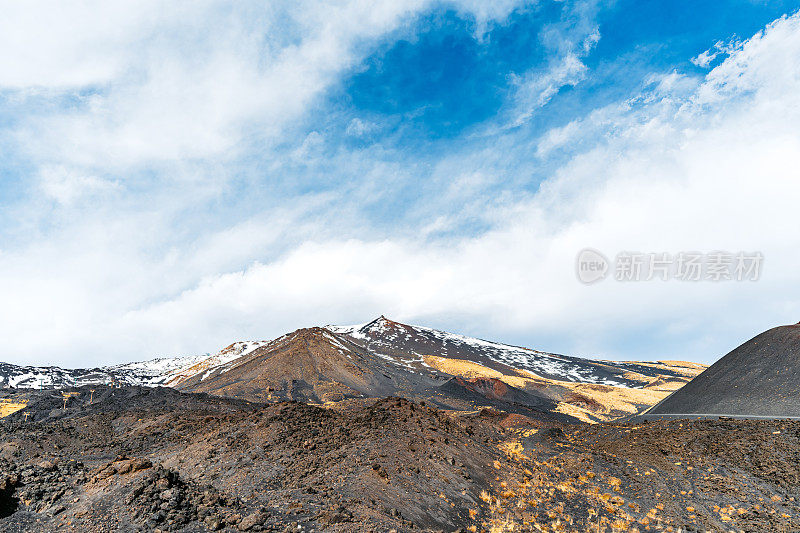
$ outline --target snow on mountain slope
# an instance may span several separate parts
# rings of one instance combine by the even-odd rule
[[[207,375],[211,370],[241,358],[270,343],[270,341],[240,341],[230,345],[214,355],[205,357],[193,364],[185,366],[175,371],[171,372],[166,382],[169,386],[176,386],[190,378],[201,373]]]
[[[135,362],[103,367],[114,375],[119,382],[147,386],[165,386],[180,372],[214,356],[205,355],[169,358],[159,358],[142,362]]]
[[[382,317],[365,324],[349,326],[326,326],[322,329],[343,356],[349,349],[344,344],[356,347],[398,368],[421,375],[432,375],[437,373],[425,360],[433,356],[458,361],[467,361],[511,375],[528,372],[549,380],[639,388],[647,385],[654,379],[685,379],[699,371],[664,362],[657,363],[600,361],[561,355],[454,334],[426,327],[402,324]],[[240,363],[289,341],[298,332],[286,334],[271,341],[251,341],[235,342],[213,355],[167,358],[88,369],[22,366],[0,363],[0,387],[35,388],[60,388],[112,382],[134,385],[177,387],[188,380],[199,381],[226,372]]]
[[[22,366],[0,362],[0,387],[29,388],[53,388],[57,389],[97,384],[112,384],[148,386],[173,386],[196,374],[229,362],[248,354],[267,343],[263,341],[246,341],[234,343],[213,355],[206,354],[193,356],[158,358],[146,361],[135,362],[92,368],[67,369],[54,366]]]
[[[205,355],[173,358],[158,358],[153,360],[86,369],[68,369],[52,366],[47,367],[35,366],[21,366],[0,362],[0,386],[19,388],[63,388],[87,385],[117,383],[121,384],[151,386],[165,385],[173,373],[209,357]]]
[[[347,338],[367,350],[403,366],[420,368],[426,365],[423,357],[432,355],[440,357],[465,360],[501,370],[514,369],[528,371],[543,378],[562,381],[598,384],[621,387],[639,387],[643,385],[642,377],[668,374],[669,370],[656,369],[651,366],[627,363],[593,360],[561,355],[454,334],[425,327],[402,324],[382,316],[366,324],[350,326],[325,326],[330,332]],[[634,379],[633,373],[639,374]]]

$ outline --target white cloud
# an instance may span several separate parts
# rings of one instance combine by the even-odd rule
[[[118,183],[94,176],[78,174],[63,167],[53,166],[48,166],[41,169],[40,174],[40,187],[44,194],[62,204],[71,204],[83,198],[95,196],[121,189]]]
[[[285,127],[300,117],[343,71],[353,66],[368,49],[363,45],[411,21],[413,15],[433,5],[431,0],[323,3],[310,1],[273,3],[241,2],[232,8],[227,2],[210,1],[163,4],[155,2],[87,2],[75,4],[41,1],[8,6],[0,22],[0,89],[15,90],[23,97],[39,95],[42,90],[70,95],[77,103],[59,113],[33,114],[17,131],[18,147],[36,157],[80,166],[118,170],[153,162],[232,157],[242,149],[241,143],[255,139],[267,145],[280,139]],[[467,1],[453,3],[466,12],[473,11],[481,24],[506,15],[518,2],[507,2],[489,9]]]
[[[741,94],[758,91],[759,103],[766,104],[769,97],[776,99],[776,104],[787,99],[793,103],[795,95],[790,93],[795,89],[800,78],[800,71],[797,67],[797,51],[800,44],[800,13],[793,16],[781,18],[767,26],[765,30],[740,45],[738,50],[708,74],[707,81],[698,93],[697,104],[704,105],[713,103]]]
[[[601,37],[601,35],[598,27],[595,27],[584,39],[582,49],[584,54],[587,54],[593,50],[599,41]]]
[[[510,127],[516,127],[528,121],[539,109],[543,107],[564,87],[577,85],[585,79],[588,70],[583,60],[596,46],[601,37],[599,29],[593,22],[593,10],[587,7],[576,9],[580,15],[576,27],[565,30],[557,25],[543,30],[542,40],[544,45],[556,51],[556,55],[551,59],[550,64],[546,69],[537,68],[521,75],[512,76],[514,94],[512,98]]]
[[[389,31],[422,4],[368,6],[357,3],[309,11],[309,19],[294,18],[299,38],[282,37],[261,47],[251,39],[229,41],[241,29],[218,27],[219,41],[191,54],[158,43],[136,59],[110,48],[107,57],[90,31],[84,32],[92,68],[52,72],[7,61],[6,87],[35,84],[59,91],[66,86],[96,83],[107,87],[88,99],[88,112],[41,115],[22,130],[33,151],[44,156],[39,189],[62,204],[55,219],[32,214],[24,229],[31,243],[0,253],[0,331],[3,360],[92,364],[153,356],[210,351],[241,338],[265,338],[315,323],[360,321],[382,313],[399,319],[438,325],[460,324],[461,331],[567,353],[709,359],[722,354],[731,344],[775,323],[796,321],[800,306],[796,268],[800,257],[794,212],[800,196],[800,63],[800,23],[797,16],[778,21],[733,52],[700,82],[672,73],[651,77],[643,97],[605,108],[538,139],[521,138],[523,131],[504,132],[468,159],[456,154],[425,169],[383,161],[371,151],[336,154],[329,167],[342,167],[331,179],[358,173],[363,187],[312,197],[298,196],[285,205],[264,201],[257,188],[248,189],[256,198],[231,200],[227,171],[192,162],[216,154],[222,164],[228,151],[269,131],[284,132],[328,83],[359,55],[359,42]],[[603,251],[760,250],[766,255],[763,280],[751,284],[603,283],[586,288],[574,279],[574,254],[587,245]],[[353,198],[381,201],[407,173],[421,189],[429,178],[461,184],[413,209],[416,226],[381,237],[365,216],[353,213]],[[164,186],[134,198],[86,209],[92,199],[148,180],[134,172],[113,180],[93,169],[129,168],[140,161],[180,159],[170,179],[202,182],[191,187]],[[540,160],[556,150],[580,150],[564,161],[534,195],[492,190],[492,186],[527,170],[537,146]],[[531,79],[530,103],[537,106],[550,88],[582,76],[581,58],[566,56],[543,79]],[[488,226],[445,243],[432,237],[463,222],[462,216],[475,217]],[[299,140],[294,160],[320,156],[320,133]],[[205,214],[209,197],[232,213],[246,203],[250,209],[227,220]],[[652,336],[650,353],[633,352],[624,345],[639,332]],[[142,24],[164,39],[163,25],[134,19],[136,28],[119,35],[143,35]],[[188,18],[185,32],[208,31],[197,19]],[[460,203],[444,214],[437,202]],[[463,187],[473,201],[461,208]],[[270,60],[264,65],[252,59],[263,52]]]
[[[48,89],[69,88],[108,83],[124,74],[134,60],[134,43],[141,39],[150,39],[157,26],[150,13],[159,12],[161,17],[177,17],[176,9],[152,1],[134,2],[74,2],[70,3],[42,0],[33,0],[25,3],[10,3],[3,6],[3,15],[0,19],[0,87],[23,89],[36,88]]]
[[[367,121],[363,121],[358,118],[353,118],[348,124],[346,131],[347,134],[356,137],[360,137],[370,133],[376,129],[376,125],[374,123]]]
[[[712,61],[714,61],[719,54],[718,50],[709,49],[705,51],[691,59],[691,62],[699,67],[704,68],[708,67]]]
[[[480,40],[484,37],[489,28],[490,23],[496,21],[502,22],[505,18],[517,8],[525,4],[525,0],[496,0],[491,2],[487,2],[483,0],[458,0],[450,3],[455,5],[457,9],[465,14],[473,16],[476,22],[476,35]]]
[[[523,201],[506,210],[504,219],[492,231],[445,246],[415,239],[310,241],[278,261],[252,266],[240,272],[211,277],[179,297],[126,316],[138,329],[154,332],[167,318],[187,335],[203,320],[233,334],[269,329],[274,333],[302,324],[323,323],[335,316],[346,322],[384,313],[399,319],[447,323],[449,316],[471,317],[479,327],[473,333],[513,338],[523,333],[569,343],[544,349],[613,355],[620,337],[638,330],[653,335],[650,351],[638,355],[711,360],[765,327],[798,320],[800,296],[787,289],[798,284],[796,269],[800,256],[794,212],[800,196],[799,82],[790,76],[772,76],[773,69],[800,71],[796,58],[800,56],[800,43],[795,37],[796,18],[774,24],[764,35],[756,36],[709,76],[687,101],[679,95],[630,112],[621,106],[612,122],[607,112],[599,122],[589,119],[582,127],[604,139],[560,168],[533,199]],[[685,250],[760,250],[766,257],[763,279],[755,283],[620,283],[609,280],[588,288],[574,279],[573,263],[577,250],[590,245],[612,256],[619,251],[674,252]],[[243,318],[238,324],[224,324],[230,315]],[[743,84],[743,92],[731,90],[731,83]],[[754,78],[752,71],[769,74]]]
[[[12,87],[24,83],[59,88],[66,84],[100,87],[74,107],[54,116],[50,113],[29,121],[19,132],[20,144],[37,157],[51,158],[81,166],[122,169],[155,161],[233,156],[243,139],[252,136],[272,142],[287,123],[306,111],[311,101],[334,80],[336,74],[358,59],[357,45],[364,40],[373,39],[396,27],[426,2],[412,0],[401,2],[325,4],[304,2],[273,8],[278,13],[271,19],[266,12],[249,18],[250,5],[233,12],[214,2],[163,10],[149,5],[125,4],[109,16],[120,25],[120,34],[94,29],[103,26],[93,15],[81,23],[92,30],[57,33],[44,43],[37,40],[49,18],[25,17],[15,39],[6,50],[31,49],[33,57],[16,61],[11,53],[4,54],[9,74],[5,84]],[[71,58],[31,73],[25,69],[39,57],[50,57],[53,53]],[[277,31],[282,16],[299,27],[299,38],[284,42],[286,35]],[[61,13],[62,18],[82,20],[84,11]],[[80,75],[73,72],[85,63],[98,66]],[[25,15],[38,12],[26,6]],[[52,6],[41,4],[42,14]],[[21,23],[12,19],[7,24]]]
[[[742,43],[734,37],[728,42],[717,41],[713,47],[705,51],[690,59],[692,63],[701,68],[707,68],[719,57],[723,55],[728,55],[735,51],[740,47]]]
[[[576,54],[569,53],[544,73],[529,73],[522,77],[514,77],[513,82],[516,87],[515,98],[518,109],[518,115],[514,121],[513,126],[517,126],[529,119],[537,109],[546,105],[559,90],[566,86],[575,85],[585,79],[587,68]]]

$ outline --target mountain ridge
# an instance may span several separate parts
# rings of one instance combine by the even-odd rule
[[[705,366],[686,362],[613,362],[555,354],[392,321],[383,315],[367,323],[348,326],[329,325],[298,329],[269,341],[238,341],[211,355],[156,359],[89,369],[64,369],[57,367],[21,367],[0,362],[0,383],[3,387],[34,388],[64,388],[97,384],[167,386],[190,392],[200,392],[255,401],[294,400],[322,404],[395,395],[431,401],[445,409],[467,410],[483,406],[502,406],[507,410],[549,411],[575,419],[597,421],[635,413],[654,404],[698,373]],[[496,397],[494,390],[504,390],[504,397]]]

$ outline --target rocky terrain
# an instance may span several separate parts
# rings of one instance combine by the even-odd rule
[[[442,411],[426,403],[397,398],[354,400],[326,408],[286,401],[258,403],[179,392],[165,388],[76,389],[64,408],[63,396],[57,391],[25,391],[27,407],[0,420],[0,528],[4,531],[375,531],[796,531],[800,526],[799,422],[714,420],[608,424],[568,424],[489,409],[472,412]]]
[[[791,531],[799,529],[800,421],[693,420],[643,421],[635,416],[685,384],[705,367],[676,361],[623,363],[583,360],[498,344],[398,323],[382,318],[362,326],[301,329],[271,341],[234,343],[217,354],[181,363],[159,363],[169,367],[159,378],[152,363],[127,365],[141,377],[134,386],[115,378],[116,387],[94,382],[75,387],[5,388],[0,393],[0,531],[324,531],[341,532],[470,531]]]
[[[703,370],[706,366],[683,362],[616,363],[563,356],[451,334],[423,327],[406,325],[381,317],[362,326],[331,326],[301,329],[261,345],[241,356],[169,383],[181,390],[260,401],[297,400],[321,405],[360,398],[380,398],[391,395],[427,401],[443,409],[472,410],[483,407],[499,407],[508,411],[557,413],[562,420],[602,421],[637,413],[659,401]]]
[[[452,417],[430,407],[394,397],[339,412],[294,402],[260,404],[179,393],[169,389],[122,388],[104,390],[88,405],[88,390],[81,390],[65,410],[59,393],[33,392],[26,410],[3,419],[0,458],[5,486],[3,531],[71,529],[82,531],[134,530],[325,530],[454,529],[470,525],[469,508],[475,507],[491,485],[489,464],[503,456],[496,446],[502,432],[494,425],[482,423],[479,415],[465,418]]]
[[[318,404],[395,395],[419,400],[426,399],[441,408],[463,410],[497,406],[501,401],[505,410],[558,412],[563,420],[602,421],[637,413],[657,403],[704,369],[704,365],[675,361],[649,362],[616,362],[585,359],[503,344],[395,322],[382,316],[363,325],[304,328],[269,341],[236,341],[213,355],[167,358],[86,369],[16,365],[0,362],[0,384],[3,388],[26,389],[58,389],[98,385],[172,386],[188,392],[201,392],[256,401],[297,400]],[[6,403],[0,415],[14,410]]]

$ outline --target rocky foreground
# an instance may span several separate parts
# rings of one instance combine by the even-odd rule
[[[64,410],[61,393],[44,391],[29,399],[28,408],[0,421],[0,531],[378,531],[800,531],[800,423],[784,421],[674,421],[639,424],[565,425],[487,410],[470,413],[447,412],[399,398],[359,402],[327,409],[294,402],[259,404],[160,389],[132,388],[97,390],[90,405],[81,389]]]

